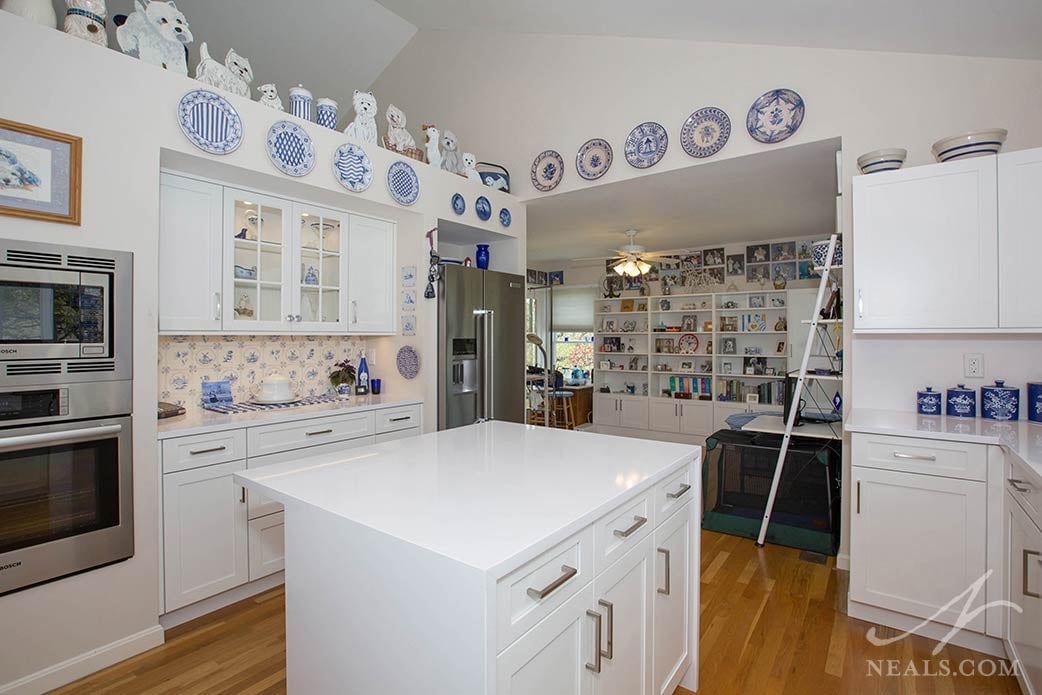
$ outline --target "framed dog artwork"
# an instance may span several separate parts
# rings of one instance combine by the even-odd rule
[[[0,119],[0,214],[77,225],[81,223],[81,186],[82,138],[21,123]]]

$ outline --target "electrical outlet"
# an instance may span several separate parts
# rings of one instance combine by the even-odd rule
[[[966,353],[964,356],[964,376],[974,378],[984,378],[984,361],[983,354],[979,353]]]

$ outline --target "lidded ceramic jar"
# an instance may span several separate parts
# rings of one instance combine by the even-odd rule
[[[957,387],[947,389],[945,403],[946,401],[946,414],[951,417],[970,418],[976,418],[976,390],[967,388],[965,384],[958,384]]]
[[[996,379],[994,386],[981,386],[981,418],[1002,421],[1019,419],[1019,398],[1020,392],[1019,388],[1005,386],[1005,381]]]
[[[942,415],[942,406],[941,393],[934,391],[932,387],[928,386],[923,390],[917,391],[917,413],[921,415]]]
[[[1042,422],[1042,382],[1029,382],[1027,385],[1027,397],[1028,419],[1034,422]]]

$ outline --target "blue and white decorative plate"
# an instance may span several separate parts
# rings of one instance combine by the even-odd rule
[[[373,167],[371,161],[363,148],[355,144],[342,144],[334,153],[332,163],[334,175],[342,186],[353,192],[359,193],[365,191],[371,184],[373,176]]]
[[[268,156],[277,168],[290,176],[299,177],[306,175],[313,169],[316,161],[315,147],[313,141],[304,129],[298,125],[287,120],[281,120],[272,125],[268,132],[266,144]]]
[[[607,172],[613,162],[613,151],[611,146],[606,140],[599,138],[593,138],[583,144],[576,156],[576,169],[580,176],[587,180],[594,180],[599,178]]]
[[[538,155],[533,162],[530,173],[532,182],[536,189],[543,192],[551,191],[559,185],[563,177],[564,169],[562,156],[556,150],[546,150]]]
[[[506,208],[502,208],[499,214],[499,218],[501,225],[505,227],[509,227],[512,221],[512,217],[510,211]]]
[[[458,215],[462,215],[466,209],[466,203],[464,197],[459,193],[455,193],[451,200],[452,210]]]
[[[769,91],[757,99],[749,109],[746,123],[749,134],[757,141],[768,144],[780,142],[792,136],[799,128],[805,116],[805,105],[801,96],[792,90],[783,88]]]
[[[627,161],[633,167],[643,169],[648,168],[658,163],[664,155],[668,146],[668,135],[665,129],[661,124],[654,122],[645,122],[635,127],[627,137],[624,150]]]
[[[731,125],[729,117],[722,109],[715,107],[705,107],[692,113],[684,123],[681,133],[681,144],[685,152],[693,157],[700,158],[710,157],[720,151],[728,141],[731,131]]]
[[[399,374],[406,379],[412,379],[417,376],[420,368],[420,364],[419,355],[413,347],[407,345],[400,348],[396,357],[396,363]]]
[[[197,89],[189,92],[182,97],[178,107],[178,122],[184,134],[195,146],[208,153],[221,155],[230,153],[237,149],[241,143],[243,135],[243,126],[239,115],[234,107],[223,97],[211,91],[203,89]]]
[[[490,219],[492,212],[492,207],[490,202],[486,196],[479,196],[475,202],[475,211],[479,219],[483,221],[486,221]]]
[[[416,172],[408,163],[399,160],[392,163],[387,172],[387,186],[391,195],[399,204],[408,206],[416,202],[420,193],[420,183]]]

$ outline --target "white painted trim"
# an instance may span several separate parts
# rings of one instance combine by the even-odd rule
[[[938,623],[930,623],[918,628],[923,619],[848,600],[847,613],[849,617],[865,621],[877,625],[886,626],[902,631],[912,631],[916,634],[934,640],[942,640],[952,627]],[[1005,648],[1001,640],[964,629],[957,633],[949,640],[950,644],[970,649],[987,655],[1006,658]]]
[[[284,583],[284,572],[280,571],[248,583],[241,585],[163,615],[159,619],[161,626],[166,630],[233,604],[260,594]]]
[[[55,689],[158,646],[164,643],[164,630],[159,624],[100,647],[93,649],[54,665],[0,686],[0,693],[7,695],[35,695]]]
[[[850,567],[850,557],[848,553],[839,553],[836,558],[835,569],[840,570],[849,571]]]

